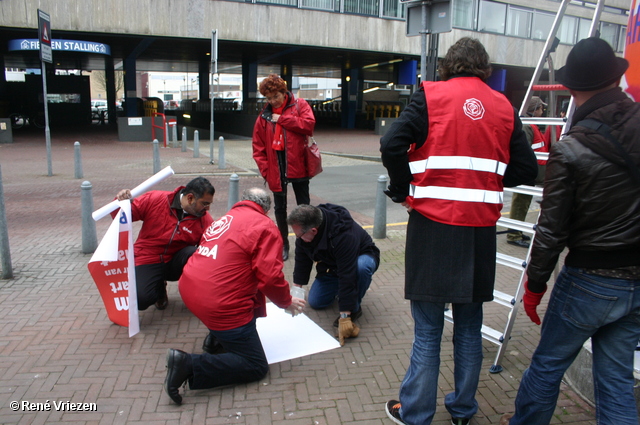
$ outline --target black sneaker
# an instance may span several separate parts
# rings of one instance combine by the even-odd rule
[[[352,321],[353,322],[354,322],[359,318],[360,318],[362,314],[362,310],[360,307],[360,309],[352,313],[351,313],[350,317]],[[339,328],[339,323],[340,317],[339,315],[336,320],[333,323],[333,327]]]
[[[470,420],[471,419],[465,418],[457,418],[451,417],[451,425],[468,425]]]
[[[401,419],[399,411],[401,407],[401,403],[396,400],[390,400],[385,404],[385,409],[387,416],[397,424],[402,425],[406,425],[406,423]]]
[[[522,239],[519,239],[515,240],[507,240],[507,243],[513,245],[524,248],[529,248],[530,243]]]

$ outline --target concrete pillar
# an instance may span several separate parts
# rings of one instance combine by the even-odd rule
[[[256,100],[258,91],[258,84],[257,80],[258,66],[257,60],[255,56],[243,55],[242,62],[242,79],[243,89],[242,93],[243,99],[243,110],[250,105]]]
[[[129,57],[124,59],[124,71],[125,105],[126,108],[124,112],[127,117],[133,117],[138,116],[137,106],[136,67],[136,59]]]
[[[238,202],[239,198],[239,176],[234,173],[230,177],[229,183],[228,204],[228,209],[230,209],[234,204]]]
[[[82,192],[81,200],[82,206],[82,252],[86,254],[94,252],[98,245],[95,221],[92,216],[93,209],[92,186],[89,181],[84,181],[81,186]]]
[[[108,115],[108,124],[117,124],[117,114],[115,106],[115,103],[117,99],[116,86],[116,81],[114,65],[113,59],[111,55],[106,55],[104,59],[105,68],[106,90],[107,99]]]
[[[218,163],[219,169],[226,169],[225,152],[224,143],[224,139],[221,135],[219,138],[219,148]]]
[[[194,138],[193,157],[195,158],[199,158],[199,132],[200,131],[196,130],[194,132]]]
[[[84,178],[83,177],[83,171],[81,159],[81,149],[80,144],[77,140],[74,144],[74,175],[76,179]]]
[[[2,181],[1,168],[0,170],[0,258],[2,270],[2,279],[8,279],[13,278],[12,264],[11,261],[10,249],[6,216]]]
[[[161,165],[159,149],[159,142],[156,138],[153,141],[153,174],[157,174],[161,169]]]
[[[358,100],[360,95],[358,89],[360,85],[360,73],[358,69],[354,69],[342,68],[342,113],[341,128],[355,128],[355,121],[358,104]]]
[[[376,193],[376,200],[374,218],[373,238],[378,239],[386,238],[387,205],[386,204],[387,196],[383,193],[387,186],[388,180],[386,176],[382,175],[378,177],[378,181]]]
[[[210,68],[211,60],[208,56],[201,59],[198,63],[199,92],[199,100],[204,101],[210,99],[210,74],[209,72]]]

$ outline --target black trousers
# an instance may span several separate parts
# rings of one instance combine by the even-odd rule
[[[288,235],[289,231],[288,226],[286,221],[287,217],[287,184],[282,184],[283,190],[282,192],[273,192],[274,198],[274,211],[276,222],[282,237],[284,244],[284,248],[288,250],[289,246]],[[309,180],[304,180],[300,181],[295,181],[291,182],[292,187],[296,198],[297,205],[306,204],[310,204],[309,185]]]
[[[160,297],[164,294],[166,281],[177,281],[181,276],[184,266],[190,257],[196,250],[196,246],[188,246],[177,252],[169,262],[135,266],[136,278],[136,283],[138,306],[138,310],[145,310],[149,307],[157,302]]]

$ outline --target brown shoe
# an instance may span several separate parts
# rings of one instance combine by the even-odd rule
[[[168,304],[167,283],[165,280],[164,291],[160,298],[156,301],[155,306],[157,310],[164,310],[167,308]]]
[[[511,413],[505,413],[501,418],[499,424],[500,425],[509,425],[510,420],[513,416],[513,414]]]

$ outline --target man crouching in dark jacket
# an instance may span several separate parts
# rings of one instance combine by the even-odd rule
[[[321,204],[316,207],[309,205],[300,205],[293,210],[288,217],[287,222],[292,228],[296,236],[295,259],[293,278],[294,285],[300,287],[308,284],[313,264],[317,261],[317,274],[308,296],[308,305],[315,309],[328,308],[337,296],[340,313],[333,326],[338,327],[339,343],[344,346],[344,339],[358,336],[359,328],[354,322],[362,315],[361,302],[379,265],[380,259],[380,252],[367,232],[353,220],[348,210],[341,206],[330,204]]]

